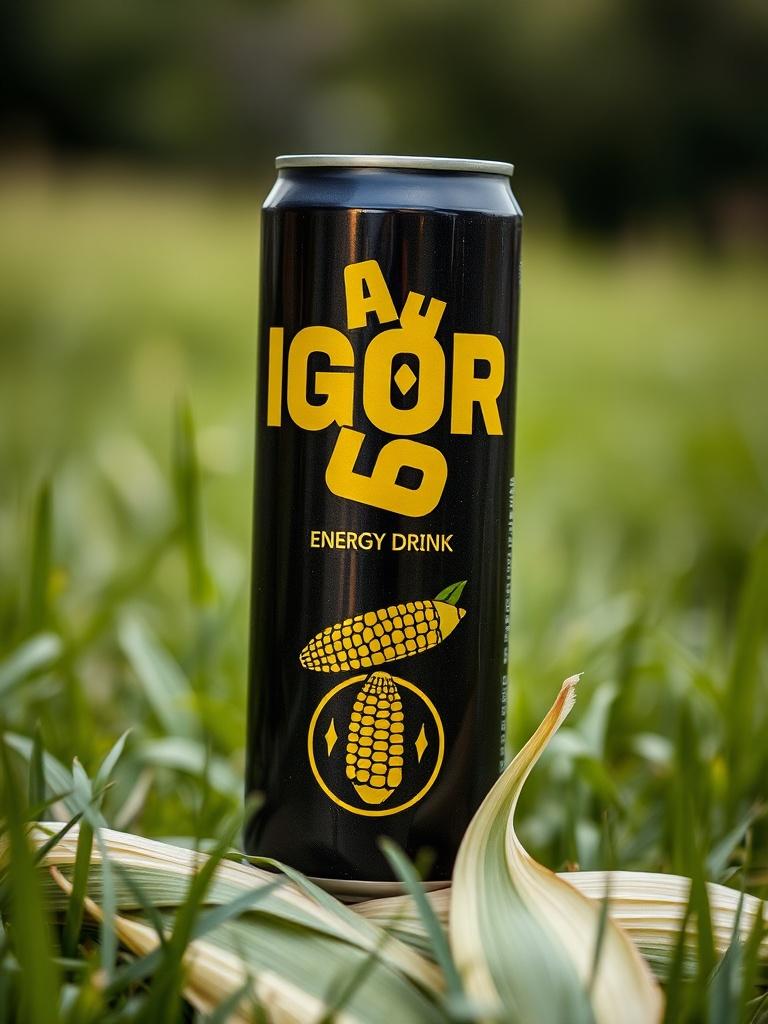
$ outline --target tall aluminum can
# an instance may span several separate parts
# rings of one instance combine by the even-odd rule
[[[510,187],[511,164],[460,159],[327,155],[278,157],[278,177],[263,209],[246,793],[260,799],[246,826],[247,852],[277,858],[344,892],[384,892],[394,879],[377,841],[384,834],[430,864],[429,880],[448,880],[463,831],[503,765],[508,654],[510,565],[514,490],[513,457],[521,213]]]

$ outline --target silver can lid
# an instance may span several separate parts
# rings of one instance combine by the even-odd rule
[[[279,155],[274,162],[277,170],[289,168],[335,167],[342,168],[377,168],[495,174],[512,177],[514,166],[510,163],[498,161],[424,156],[314,154]]]

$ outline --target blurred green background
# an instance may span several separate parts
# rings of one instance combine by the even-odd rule
[[[768,7],[757,1],[636,0],[512,5],[390,1],[380,7],[337,0],[273,3],[27,2],[6,10],[0,45],[3,168],[0,174],[0,695],[6,727],[27,737],[39,721],[48,750],[67,763],[77,754],[90,769],[125,727],[134,730],[110,804],[112,821],[153,835],[214,834],[223,811],[239,801],[243,759],[259,213],[277,151],[415,152],[513,160],[514,186],[526,214],[520,361],[510,749],[527,736],[566,674],[585,670],[577,713],[527,790],[521,833],[548,864],[605,865],[607,820],[612,858],[621,865],[685,869],[690,830],[714,857],[710,874],[727,879],[745,858],[745,830],[755,822],[749,884],[768,882],[768,840],[762,815],[768,774],[766,493],[768,489],[768,259]],[[200,782],[208,765],[213,792]]]

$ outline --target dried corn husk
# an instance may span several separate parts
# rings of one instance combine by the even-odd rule
[[[467,990],[485,1017],[498,1019],[507,1011],[524,1020],[594,1021],[598,1024],[652,1024],[661,1018],[663,1003],[661,993],[648,968],[624,932],[602,913],[600,905],[536,862],[525,852],[514,831],[514,811],[526,778],[573,705],[577,676],[566,680],[545,719],[490,792],[468,828],[458,855],[450,900],[450,936],[453,953]]]
[[[666,978],[670,962],[684,918],[690,891],[690,879],[679,875],[625,871],[605,872],[600,871],[584,872],[575,871],[558,875],[586,896],[595,899],[609,898],[608,910],[612,919],[628,934],[660,979]],[[422,920],[410,896],[396,896],[357,903],[354,910],[416,948],[429,952],[429,939]],[[722,956],[733,937],[741,894],[723,885],[708,883],[708,891],[716,952]],[[757,914],[762,913],[768,929],[768,905],[748,894],[744,894],[738,933],[746,940]],[[450,887],[426,894],[443,927],[449,927]],[[689,967],[693,967],[696,954],[695,933],[689,928],[686,949]],[[761,960],[764,971],[763,977],[768,977],[768,934],[761,942]]]
[[[436,1006],[442,989],[442,977],[434,965],[415,951],[337,902],[323,896],[316,899],[289,883],[269,893],[253,912],[247,912],[190,944],[185,959],[186,974],[185,995],[194,1006],[206,1013],[251,980],[253,992],[268,1010],[270,1018],[281,1023],[323,1018],[335,990],[370,959],[370,968],[336,1017],[347,1022],[390,1021],[394,1006],[398,1019],[416,1022],[443,1019]],[[123,866],[140,889],[143,898],[165,913],[170,926],[173,910],[185,900],[191,878],[207,857],[183,848],[105,829],[101,832],[112,863]],[[160,944],[155,930],[137,915],[141,903],[120,872],[113,874],[118,913],[113,924],[122,943],[135,954],[145,955]],[[237,861],[220,862],[205,904],[226,904],[242,894],[274,883],[276,875]],[[70,886],[66,874],[75,863],[78,831],[75,827],[43,859],[48,871],[47,895],[54,907],[63,909]],[[101,878],[99,850],[94,846],[86,909],[96,920],[100,917]],[[30,837],[39,847],[59,825],[34,826]],[[252,1019],[245,1007],[230,1018],[235,1021]]]

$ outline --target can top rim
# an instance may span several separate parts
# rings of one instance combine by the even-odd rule
[[[275,169],[326,167],[353,168],[382,168],[410,170],[448,171],[470,173],[481,173],[501,175],[512,177],[514,170],[514,165],[508,162],[472,159],[427,156],[381,155],[307,154],[279,155],[275,161]]]

